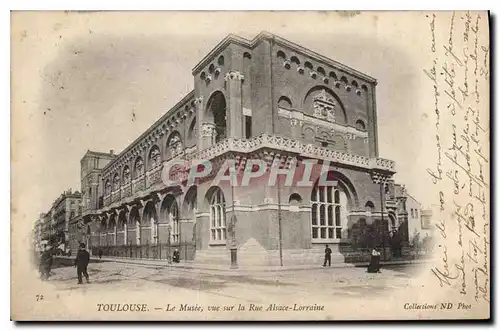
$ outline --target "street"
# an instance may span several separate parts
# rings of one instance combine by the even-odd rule
[[[382,268],[381,273],[375,274],[366,273],[366,268],[327,268],[311,270],[265,271],[255,271],[221,272],[201,270],[187,270],[177,268],[128,264],[112,262],[90,263],[88,268],[91,284],[77,285],[76,268],[59,263],[56,259],[49,282],[62,292],[72,290],[89,292],[110,291],[125,291],[129,292],[151,290],[175,291],[184,296],[197,296],[202,292],[210,297],[219,298],[229,298],[253,302],[258,302],[264,293],[267,300],[293,298],[299,296],[312,296],[319,299],[334,296],[361,297],[383,294],[392,289],[401,289],[410,285],[411,278],[419,273],[419,266],[388,266]]]

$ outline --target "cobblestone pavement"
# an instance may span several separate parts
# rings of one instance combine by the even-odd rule
[[[76,268],[56,265],[52,272],[49,282],[55,285],[57,289],[63,291],[74,290],[81,291],[124,290],[133,292],[156,289],[161,290],[178,291],[179,295],[197,295],[201,292],[221,298],[229,298],[240,299],[250,302],[258,302],[264,293],[268,300],[273,297],[283,299],[288,297],[292,298],[309,296],[322,297],[340,296],[359,297],[384,293],[391,289],[405,288],[410,284],[412,276],[418,274],[420,266],[392,266],[384,267],[379,274],[367,274],[365,268],[325,268],[317,270],[302,270],[271,272],[245,272],[230,274],[218,274],[212,271],[188,270],[164,267],[133,265],[112,262],[90,263],[88,269],[91,280],[90,284],[77,285]]]

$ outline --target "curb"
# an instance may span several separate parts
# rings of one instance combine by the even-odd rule
[[[281,272],[294,271],[331,269],[346,268],[356,268],[367,267],[369,262],[353,263],[337,263],[333,264],[329,267],[325,267],[316,265],[308,265],[286,266],[281,267],[277,266],[243,266],[233,269],[229,266],[217,265],[183,264],[185,263],[178,264],[170,263],[165,260],[161,262],[157,260],[112,259],[106,258],[99,259],[91,258],[90,263],[97,263],[108,262],[146,266],[196,271],[203,272],[218,271],[218,272],[222,271],[234,273],[238,273],[242,271],[261,272]],[[381,266],[402,265],[413,265],[426,263],[432,261],[432,260],[427,259],[425,260],[384,261],[380,262]],[[71,260],[75,257],[69,257],[61,256],[60,258]]]

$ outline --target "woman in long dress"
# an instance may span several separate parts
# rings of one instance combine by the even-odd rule
[[[368,267],[367,272],[371,273],[375,273],[380,272],[380,252],[375,248],[372,249],[370,263]]]

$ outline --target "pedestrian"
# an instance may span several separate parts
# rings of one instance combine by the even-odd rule
[[[329,247],[328,244],[326,244],[324,260],[323,267],[326,267],[327,261],[329,268],[331,265],[331,257],[332,251]]]
[[[395,244],[396,253],[396,257],[401,258],[402,256],[402,235],[396,230],[394,234]]]
[[[78,284],[82,284],[82,273],[84,277],[85,276],[87,283],[89,283],[89,276],[87,271],[87,267],[89,263],[90,257],[89,253],[86,249],[85,250],[86,246],[84,243],[80,243],[80,248],[77,253],[74,265],[77,268]]]
[[[39,269],[41,275],[41,279],[44,280],[48,280],[48,279],[50,275],[51,268],[53,261],[52,252],[50,247],[45,247],[44,251],[41,256],[40,262]]]
[[[180,261],[180,254],[177,248],[176,248],[173,253],[173,262],[175,263],[179,263]]]
[[[102,249],[99,249],[98,256],[99,254],[99,259],[102,259],[103,252]]]
[[[395,235],[395,231],[391,231],[389,234],[389,244],[392,257],[396,257],[397,256],[396,239]]]
[[[368,273],[376,273],[380,272],[380,252],[375,248],[373,248],[371,255],[370,263],[367,270]]]

